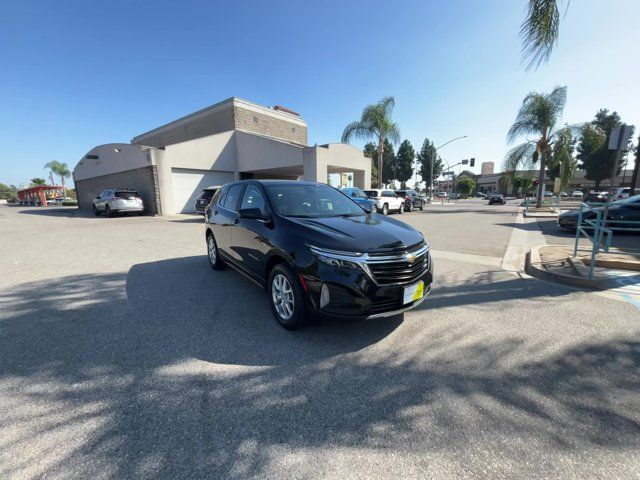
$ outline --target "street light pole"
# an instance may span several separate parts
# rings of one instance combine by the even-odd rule
[[[437,158],[437,151],[441,148],[453,142],[467,137],[466,135],[460,136],[452,139],[441,145],[435,149],[434,154],[434,158],[431,159],[430,166],[430,183],[429,187],[430,195],[430,202],[434,201],[433,200],[433,168],[435,161]]]

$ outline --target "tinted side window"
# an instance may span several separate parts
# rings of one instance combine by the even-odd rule
[[[382,194],[382,196],[387,197],[395,197],[395,196],[394,192],[390,191],[383,191]]]
[[[262,215],[266,215],[266,203],[262,192],[258,186],[254,185],[248,185],[244,193],[240,209],[256,208],[260,209]]]
[[[237,184],[229,187],[228,191],[221,205],[225,208],[232,211],[236,211],[240,194],[244,185],[242,184]]]

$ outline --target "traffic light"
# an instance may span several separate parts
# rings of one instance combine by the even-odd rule
[[[472,167],[474,167],[475,163],[475,158],[471,158],[469,162],[469,166]]]

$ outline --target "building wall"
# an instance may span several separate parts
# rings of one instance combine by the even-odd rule
[[[307,145],[307,126],[302,121],[297,119],[291,114],[288,119],[284,114],[273,114],[272,111],[266,111],[240,104],[234,106],[235,123],[235,127],[240,130],[287,141],[305,146]]]
[[[197,112],[187,117],[176,121],[175,125],[169,124],[136,137],[131,142],[136,144],[161,148],[178,143],[233,130],[235,128],[233,104],[230,100],[226,103],[223,103],[203,112]]]
[[[162,214],[160,199],[159,187],[157,182],[156,167],[152,165],[143,167],[114,173],[81,180],[75,182],[78,205],[81,210],[91,211],[94,198],[104,190],[110,188],[132,188],[138,191],[143,200],[145,207],[147,213],[156,214]]]
[[[125,144],[121,143],[111,143],[102,145],[95,147],[84,155],[73,170],[73,177],[75,182],[85,179],[148,166],[152,164],[151,157],[147,151],[138,145]],[[99,157],[97,158],[87,158],[89,157]]]
[[[243,132],[238,130],[235,135],[237,150],[237,171],[241,172],[265,170],[275,168],[299,166],[303,164],[303,152],[304,148],[293,144]]]

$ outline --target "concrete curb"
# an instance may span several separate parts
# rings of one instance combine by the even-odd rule
[[[614,281],[602,280],[595,280],[580,276],[567,275],[562,273],[548,271],[541,267],[542,263],[539,252],[539,248],[548,246],[546,244],[533,248],[527,253],[525,261],[525,271],[530,275],[537,278],[556,283],[594,290],[605,290],[610,288],[614,288],[617,286]]]

